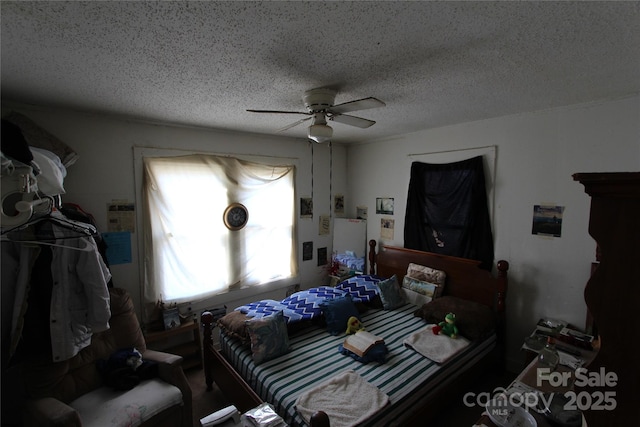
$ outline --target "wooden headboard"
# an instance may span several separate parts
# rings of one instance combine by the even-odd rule
[[[376,274],[383,277],[389,277],[395,273],[401,284],[409,263],[413,263],[445,271],[447,277],[444,291],[444,295],[450,295],[479,302],[497,312],[503,311],[507,288],[507,272],[509,265],[507,261],[502,260],[497,263],[498,276],[494,277],[492,273],[479,267],[480,261],[471,260],[409,249],[382,245],[380,250],[376,253],[376,240],[369,240],[369,256],[370,274]]]
[[[496,314],[501,326],[504,326],[505,302],[508,282],[507,277],[509,263],[503,260],[497,261],[497,278],[491,272],[480,268],[480,261],[472,260],[410,249],[383,245],[376,253],[376,240],[369,240],[369,258],[370,274],[376,274],[382,277],[391,277],[394,273],[401,284],[403,280],[409,263],[413,263],[445,271],[446,279],[443,295],[448,295],[478,302],[491,308]],[[504,331],[499,331],[499,339],[504,339]]]

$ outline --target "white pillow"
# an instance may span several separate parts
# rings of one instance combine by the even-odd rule
[[[410,277],[418,280],[427,282],[442,286],[444,286],[446,278],[446,274],[443,270],[438,270],[428,267],[412,263],[411,262],[408,266],[406,275]]]
[[[36,177],[38,190],[46,195],[51,195],[51,196],[65,193],[63,182],[66,172],[58,157],[58,162],[54,161],[52,157],[53,153],[43,153],[44,150],[30,147],[33,155],[33,159],[32,163],[39,169],[40,173]]]

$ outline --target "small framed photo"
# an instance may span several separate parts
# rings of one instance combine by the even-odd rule
[[[393,215],[394,213],[394,198],[376,198],[376,214],[380,214]]]
[[[308,197],[301,197],[300,200],[300,217],[303,218],[312,218],[313,216],[313,202],[312,198]]]
[[[181,323],[180,318],[179,311],[177,307],[169,308],[163,311],[163,318],[165,330],[173,329],[174,328],[179,327]]]
[[[311,241],[307,242],[303,242],[303,261],[311,260],[313,257],[313,243],[314,242]]]
[[[563,217],[564,206],[556,206],[534,205],[533,214],[532,234],[546,236],[561,237],[561,233]]]
[[[317,250],[317,254],[318,258],[317,263],[318,266],[322,266],[327,264],[327,249],[328,248],[324,247],[322,248],[318,248]]]
[[[334,212],[337,214],[344,214],[344,207],[345,209],[344,202],[344,195],[335,195],[334,198]]]

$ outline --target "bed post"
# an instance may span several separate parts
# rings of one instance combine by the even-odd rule
[[[373,275],[376,274],[376,249],[375,249],[377,242],[373,239],[372,238],[369,242],[369,274]]]
[[[311,427],[330,427],[330,421],[327,414],[323,411],[318,411],[312,415],[310,419],[310,423]]]
[[[212,338],[213,321],[214,317],[212,313],[206,310],[201,316],[201,320],[203,328],[203,348],[204,370],[206,386],[206,391],[211,391],[212,389],[213,378],[211,370],[212,370],[213,356],[211,350],[213,345]]]
[[[496,302],[496,313],[498,317],[497,337],[498,355],[498,369],[503,370],[505,366],[506,352],[506,314],[505,310],[506,300],[505,302],[508,285],[507,272],[509,268],[509,263],[503,259],[497,262],[497,279]]]
[[[507,276],[507,272],[509,268],[509,264],[506,260],[501,260],[497,262],[497,267],[498,285],[497,294],[496,311],[501,314],[502,317],[504,317],[505,307],[505,301],[508,283]]]

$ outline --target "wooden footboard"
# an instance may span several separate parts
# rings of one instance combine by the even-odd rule
[[[242,412],[247,411],[261,404],[262,400],[249,386],[227,361],[222,354],[213,347],[212,334],[214,326],[213,322],[214,316],[209,312],[204,312],[201,317],[203,328],[204,373],[208,392],[212,389],[212,385],[214,381],[228,399]]]
[[[239,412],[245,412],[260,405],[263,401],[234,369],[219,351],[217,351],[213,345],[212,334],[214,326],[214,316],[209,312],[204,312],[201,317],[203,328],[203,345],[204,367],[205,379],[208,391],[212,391],[212,386],[214,381],[229,401],[238,408]],[[330,427],[328,416],[324,412],[320,411],[311,417],[311,427]]]

